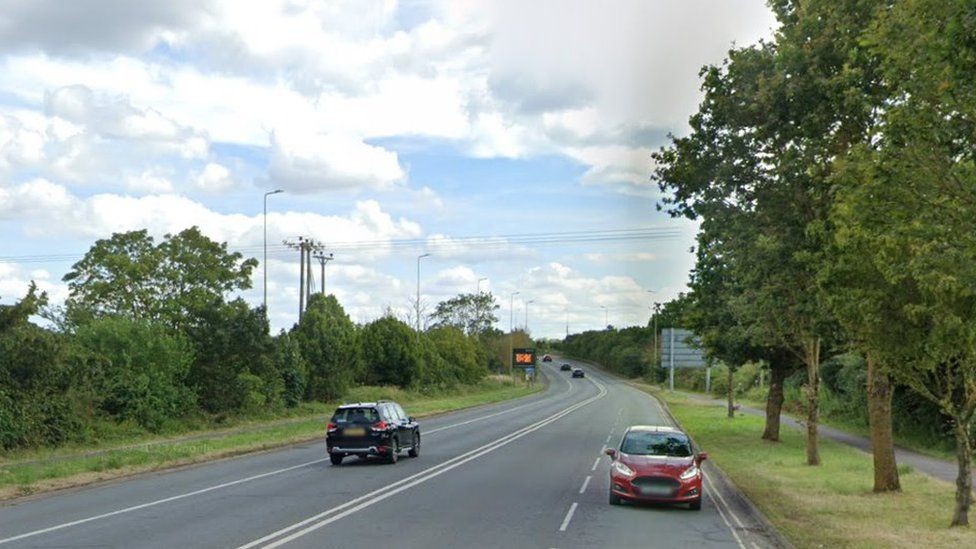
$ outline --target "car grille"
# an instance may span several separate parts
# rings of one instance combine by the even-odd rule
[[[671,496],[680,488],[680,482],[677,480],[669,477],[653,476],[636,477],[631,482],[632,485],[640,490],[649,488],[668,489]]]

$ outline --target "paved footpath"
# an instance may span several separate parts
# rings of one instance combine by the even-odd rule
[[[896,446],[895,451],[897,464],[910,464],[915,470],[945,481],[954,483],[957,477],[958,469],[955,461],[950,461],[930,456],[911,450]],[[871,450],[871,442],[869,438],[821,424],[818,428],[819,436],[851,446],[870,454]],[[675,391],[675,393],[697,400],[724,407],[728,404],[725,400],[714,399],[704,394],[681,391]],[[784,414],[781,418],[781,424],[787,426],[799,429],[805,429],[805,425],[795,419]],[[740,404],[739,411],[745,413],[765,418],[765,411]]]

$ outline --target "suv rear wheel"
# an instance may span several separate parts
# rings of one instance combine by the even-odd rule
[[[387,460],[390,464],[395,464],[398,460],[400,449],[398,439],[394,438],[391,441],[391,443]]]
[[[343,460],[344,456],[341,454],[332,453],[334,454],[330,454],[330,460],[332,464],[337,466],[341,464]]]

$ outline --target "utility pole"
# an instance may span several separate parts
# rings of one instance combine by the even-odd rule
[[[299,287],[300,291],[299,308],[299,322],[301,322],[304,312],[307,307],[307,301],[306,296],[310,298],[311,292],[311,266],[312,252],[319,251],[323,248],[322,244],[311,239],[299,236],[296,242],[286,240],[282,242],[289,247],[300,251],[300,283]]]
[[[327,262],[334,259],[334,255],[331,253],[327,256],[321,253],[317,253],[314,257],[319,261],[321,270],[320,272],[321,282],[321,289],[320,293],[325,296],[325,266]]]
[[[525,318],[524,329],[527,334],[528,332],[528,315],[529,305],[535,302],[534,300],[530,300],[525,303]]]

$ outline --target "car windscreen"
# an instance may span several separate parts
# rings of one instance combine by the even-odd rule
[[[629,432],[621,445],[621,452],[634,455],[642,455],[676,457],[687,457],[693,455],[690,441],[685,435],[677,433],[642,432]]]
[[[334,423],[346,423],[369,424],[377,422],[380,418],[376,409],[364,407],[362,408],[341,408],[336,411],[333,417]]]

